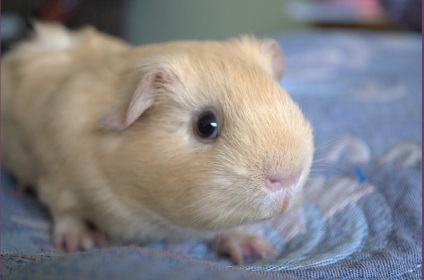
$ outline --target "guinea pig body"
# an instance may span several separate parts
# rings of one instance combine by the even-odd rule
[[[71,251],[91,248],[97,239],[86,222],[113,238],[144,241],[157,240],[203,239],[209,240],[219,233],[275,216],[292,208],[300,198],[303,185],[308,175],[313,153],[313,141],[311,128],[298,107],[278,84],[283,68],[282,54],[275,42],[247,37],[220,42],[210,41],[185,41],[134,47],[90,29],[71,33],[60,26],[38,24],[35,38],[20,45],[2,60],[2,165],[15,175],[20,183],[36,187],[40,200],[48,206],[54,220],[53,241],[56,247]],[[236,263],[242,263],[243,254],[233,248],[226,251]],[[258,255],[265,252],[253,249]],[[262,244],[263,251],[271,251]]]

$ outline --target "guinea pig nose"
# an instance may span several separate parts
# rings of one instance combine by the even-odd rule
[[[275,175],[270,176],[265,179],[265,186],[271,191],[277,191],[284,188],[294,188],[297,184],[300,178],[300,173],[297,174],[289,176]]]

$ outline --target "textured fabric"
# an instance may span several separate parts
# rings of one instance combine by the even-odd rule
[[[217,257],[206,244],[194,241],[185,243],[151,243],[141,247],[136,244],[116,244],[109,248],[74,254],[62,254],[55,251],[49,240],[51,223],[48,212],[31,195],[19,193],[15,182],[2,172],[1,223],[2,274],[7,279],[155,279],[248,279],[252,278],[339,279],[421,279],[422,247],[422,134],[421,34],[364,33],[311,31],[276,37],[286,56],[286,73],[281,83],[299,104],[313,125],[317,148],[311,177],[305,188],[305,198],[301,208],[271,221],[249,227],[245,230],[262,234],[277,248],[277,256],[240,267],[233,267],[228,260]]]

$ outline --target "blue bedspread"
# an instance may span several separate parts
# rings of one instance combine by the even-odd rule
[[[2,276],[6,279],[251,279],[259,278],[302,279],[421,279],[422,247],[422,57],[421,34],[407,34],[317,30],[276,36],[286,55],[286,72],[281,84],[300,105],[313,126],[317,148],[312,175],[305,189],[305,199],[300,209],[284,216],[245,229],[263,234],[277,248],[278,256],[241,267],[233,267],[228,260],[216,256],[207,245],[199,242],[141,244],[114,244],[109,248],[65,255],[54,250],[49,239],[51,224],[48,212],[32,195],[19,193],[14,181],[3,171],[1,181],[1,232]]]

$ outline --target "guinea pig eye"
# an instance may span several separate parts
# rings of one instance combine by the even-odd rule
[[[219,133],[219,125],[216,117],[214,113],[210,111],[207,111],[200,114],[195,125],[195,131],[197,135],[201,138],[209,140],[214,140],[218,137]]]

